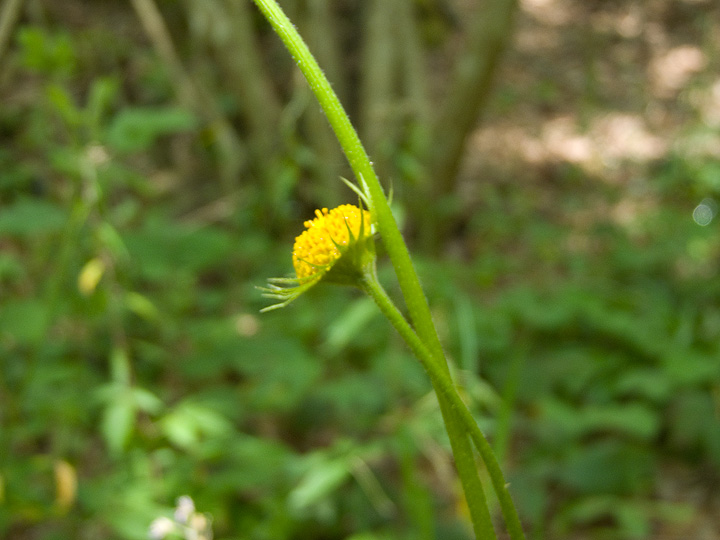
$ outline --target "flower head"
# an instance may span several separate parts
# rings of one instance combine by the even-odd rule
[[[283,307],[322,279],[330,282],[342,284],[357,284],[367,270],[374,267],[375,254],[370,212],[349,203],[330,210],[326,208],[315,211],[315,218],[304,223],[305,229],[295,240],[292,257],[297,278],[274,278],[269,280],[270,284],[268,288],[264,288],[265,296],[284,301],[264,309],[263,311]]]
[[[333,265],[340,258],[350,245],[371,235],[370,218],[369,212],[347,203],[330,211],[326,208],[315,211],[316,218],[304,222],[306,230],[296,238],[293,250],[293,263],[297,276],[301,280],[329,270]]]

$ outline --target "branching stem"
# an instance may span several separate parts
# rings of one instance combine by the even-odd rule
[[[367,154],[343,107],[315,59],[291,22],[274,0],[253,0],[284,43],[308,81],[332,127],[366,198],[368,206],[396,273],[414,330],[386,295],[373,274],[366,277],[363,288],[371,296],[421,361],[429,374],[436,391],[470,512],[476,537],[483,540],[496,538],[468,436],[473,441],[486,465],[499,500],[512,540],[519,540],[524,538],[517,513],[508,492],[502,473],[489,445],[468,409],[461,400],[452,382],[449,369],[431,315],[429,306],[412,263],[409,252],[392,213],[387,199]]]

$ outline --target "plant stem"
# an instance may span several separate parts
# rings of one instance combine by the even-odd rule
[[[456,465],[466,498],[471,517],[476,538],[484,540],[497,538],[493,528],[488,505],[471,446],[467,438],[469,430],[465,429],[464,422],[457,414],[457,405],[440,386],[440,379],[448,381],[449,374],[444,372],[439,366],[441,362],[435,361],[380,285],[375,275],[368,275],[362,288],[376,303],[382,312],[408,343],[423,365],[430,376],[431,382],[437,396],[443,418],[450,441]],[[417,347],[422,348],[424,356],[418,356]],[[416,343],[409,343],[408,338],[410,333]]]
[[[362,289],[371,296],[383,313],[400,334],[424,366],[439,396],[443,396],[449,403],[456,417],[460,418],[484,461],[499,501],[509,534],[512,540],[525,539],[518,515],[508,491],[506,483],[500,467],[487,440],[478,426],[472,414],[459,396],[448,374],[438,367],[438,362],[434,361],[430,352],[407,322],[374,276],[367,276]]]
[[[23,1],[24,0],[7,0],[3,5],[0,11],[0,60],[1,60],[8,42],[11,36],[14,27],[19,17]]]
[[[417,335],[390,301],[393,310],[382,311],[387,315],[394,310],[416,342],[410,345],[414,352],[422,351],[424,355],[421,359],[429,373],[433,373],[433,384],[442,384],[436,390],[455,458],[476,534],[480,538],[495,538],[479,476],[474,461],[471,446],[461,424],[465,423],[489,471],[502,506],[513,540],[523,538],[517,514],[504,484],[504,479],[490,447],[469,412],[456,393],[426,299],[405,244],[382,188],[366,152],[346,113],[325,76],[296,29],[274,0],[253,0],[286,46],[311,86],[337,137],[353,171],[368,199],[368,205],[396,273],[412,321],[417,331]],[[506,507],[508,503],[517,524],[510,524]],[[495,466],[487,462],[490,458]],[[468,425],[474,426],[474,433]]]
[[[258,6],[286,46],[311,86],[335,133],[354,173],[369,198],[369,206],[396,273],[413,322],[422,338],[428,341],[430,349],[442,356],[440,344],[433,325],[428,305],[411,261],[409,253],[391,211],[387,200],[367,154],[347,115],[324,74],[295,28],[274,0],[253,0]]]

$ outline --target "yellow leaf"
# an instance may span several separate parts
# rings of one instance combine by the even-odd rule
[[[66,461],[62,460],[56,460],[54,464],[54,473],[56,485],[56,506],[63,511],[67,511],[73,504],[75,500],[77,491],[77,477],[75,468]]]
[[[93,293],[104,273],[105,269],[105,265],[101,259],[97,258],[93,258],[84,265],[78,277],[78,288],[83,295],[87,296]]]

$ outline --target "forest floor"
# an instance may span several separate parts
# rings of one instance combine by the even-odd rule
[[[677,151],[720,157],[720,54],[720,5],[709,0],[671,0],[591,2],[578,3],[567,0],[522,0],[513,46],[501,66],[495,104],[471,143],[473,150],[466,153],[465,174],[470,180],[489,167],[545,190],[560,166],[579,167],[588,179],[616,186],[635,187],[632,182],[647,181],[648,166]],[[613,208],[594,208],[596,212],[609,213],[619,224],[630,225],[636,212],[652,202],[639,195],[647,190],[631,189]]]
[[[709,0],[587,1],[553,0],[522,0],[514,41],[500,69],[494,101],[480,128],[473,135],[463,168],[463,190],[477,190],[477,178],[520,183],[535,196],[539,211],[555,216],[559,213],[576,230],[588,230],[597,219],[608,219],[630,229],[639,215],[661,203],[651,190],[653,165],[668,159],[675,153],[720,160],[720,3]],[[658,481],[655,496],[658,501],[687,506],[687,513],[658,526],[652,538],[720,540],[720,479],[699,465],[668,461]],[[569,167],[582,171],[573,180],[596,185],[582,192],[588,196],[585,206],[568,213],[557,199],[568,186],[562,175]],[[622,191],[622,196],[608,200],[606,188]],[[690,220],[693,207],[686,208]]]

